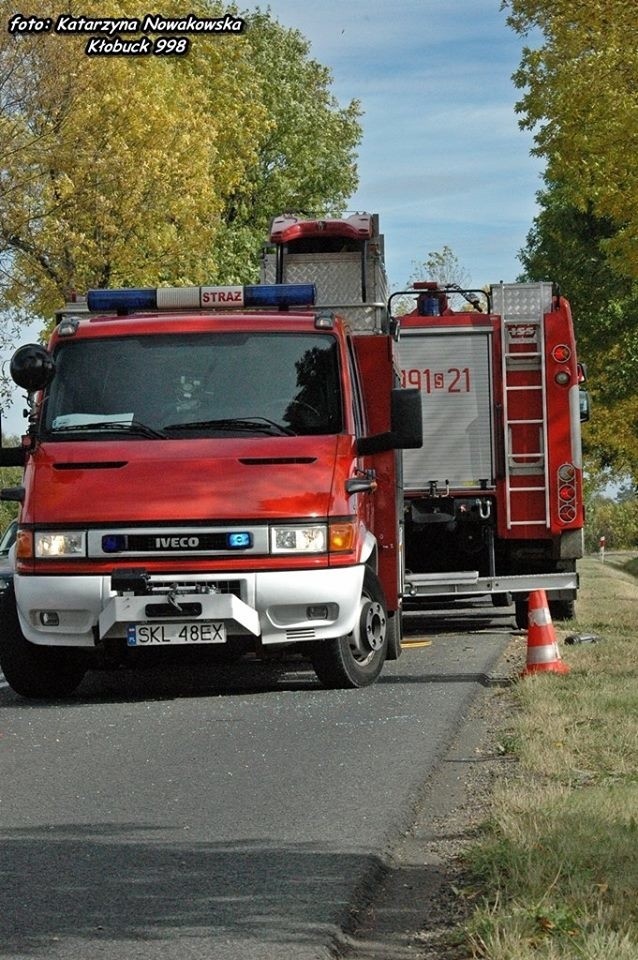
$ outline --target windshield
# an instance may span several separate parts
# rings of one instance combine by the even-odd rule
[[[217,333],[207,334],[119,337],[61,343],[55,355],[56,373],[46,400],[43,428],[48,435],[68,439],[69,434],[88,437],[117,434],[151,437],[198,435],[300,435],[333,434],[342,430],[342,411],[336,338],[325,334]]]

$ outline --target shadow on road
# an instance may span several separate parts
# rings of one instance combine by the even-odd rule
[[[329,943],[339,928],[348,929],[352,924],[352,878],[361,877],[358,902],[363,904],[362,891],[376,889],[386,870],[379,859],[368,854],[334,852],[317,844],[279,844],[265,840],[212,843],[169,842],[162,839],[163,827],[104,825],[56,825],[1,831],[0,842],[3,881],[0,891],[0,957],[92,956],[100,944],[120,942],[120,947],[99,956],[126,956],[126,941],[136,943],[135,956],[165,956],[161,941],[175,941],[173,956],[216,956],[201,949],[237,943],[235,949],[218,955],[242,957],[241,942],[282,944]],[[167,823],[165,831],[174,837],[179,825]]]
[[[284,691],[324,691],[310,664],[299,654],[287,654],[260,660],[249,657],[232,664],[217,662],[186,665],[174,662],[154,667],[132,669],[128,667],[105,671],[89,671],[75,694],[63,700],[28,700],[18,697],[8,687],[0,688],[0,710],[15,707],[22,709],[56,707],[63,703],[66,707],[81,706],[89,702],[113,703],[158,700],[171,700],[201,696],[227,697],[265,694]],[[431,608],[407,613],[404,618],[405,653],[410,647],[410,643],[425,637],[454,637],[480,644],[481,633],[500,634],[513,632],[512,614],[507,611],[495,611],[490,605],[476,604],[475,606],[452,609]],[[487,686],[501,685],[498,679],[482,673],[444,673],[437,671],[409,675],[395,672],[382,674],[379,683],[462,683],[475,682]],[[427,651],[424,655],[424,667],[427,672]]]

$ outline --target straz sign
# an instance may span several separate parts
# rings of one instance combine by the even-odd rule
[[[232,306],[234,307],[243,306],[244,302],[244,291],[243,286],[214,286],[214,287],[201,287],[200,302],[202,307],[208,306],[209,307]]]

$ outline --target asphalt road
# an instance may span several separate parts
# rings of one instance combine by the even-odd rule
[[[414,622],[409,647],[398,662],[386,665],[379,683],[362,691],[324,691],[300,662],[264,667],[246,661],[215,679],[201,671],[181,670],[169,678],[156,673],[90,674],[74,697],[62,703],[28,703],[0,683],[0,958],[66,960],[316,960],[333,957],[333,946],[352,909],[380,875],[385,859],[403,829],[412,822],[418,797],[508,641],[513,624],[511,613],[490,622],[473,613],[439,631],[431,618]]]

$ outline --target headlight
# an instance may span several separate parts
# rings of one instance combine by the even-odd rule
[[[341,521],[328,524],[289,525],[275,526],[271,527],[270,537],[271,553],[276,554],[290,553],[313,554],[329,552],[333,553],[338,552],[342,553],[354,550],[356,539],[356,524],[352,521]]]
[[[62,559],[86,556],[86,533],[82,531],[36,531],[34,535],[34,553],[36,558]]]
[[[323,523],[301,526],[294,526],[290,525],[271,527],[270,536],[271,551],[273,554],[290,553],[316,554],[326,552],[327,548],[327,526]]]

